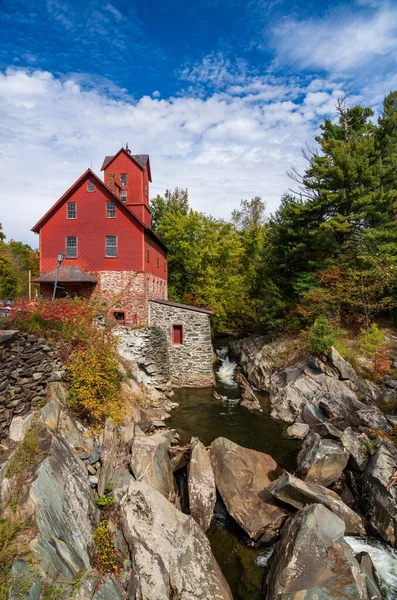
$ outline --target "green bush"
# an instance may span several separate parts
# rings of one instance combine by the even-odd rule
[[[382,333],[379,329],[376,323],[372,323],[368,329],[361,329],[359,341],[360,345],[360,350],[365,354],[372,358],[374,358],[382,349],[386,344],[384,337]]]
[[[337,336],[335,332],[325,316],[321,316],[316,319],[314,324],[310,329],[310,338],[308,346],[308,349],[310,353],[316,356],[328,356],[331,348],[337,340]]]

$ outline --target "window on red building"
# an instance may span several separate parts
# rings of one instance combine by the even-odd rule
[[[76,219],[76,203],[74,202],[68,202],[67,205],[67,218],[70,219]]]
[[[66,258],[77,258],[77,237],[75,236],[67,236],[66,239]]]
[[[125,190],[120,190],[120,199],[124,202],[128,201],[127,200],[127,191]]]
[[[173,324],[172,327],[172,344],[177,345],[183,345],[183,325],[179,324]]]
[[[116,203],[113,201],[108,201],[107,204],[107,215],[106,213],[107,218],[116,218]]]
[[[95,186],[93,182],[88,182],[87,189],[88,192],[94,192],[95,190]]]
[[[117,257],[117,236],[106,236],[106,257]]]
[[[126,186],[127,184],[127,174],[123,173],[124,174],[120,174],[120,185],[122,186]]]

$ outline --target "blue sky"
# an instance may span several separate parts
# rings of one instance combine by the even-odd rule
[[[290,166],[304,167],[300,149],[307,143],[312,145],[318,126],[325,116],[333,117],[336,97],[347,93],[350,104],[360,102],[379,111],[383,95],[397,87],[397,2],[354,0],[346,2],[236,0],[158,1],[84,0],[0,0],[0,220],[7,235],[37,245],[37,238],[28,230],[89,165],[98,173],[103,156],[115,152],[126,140],[134,153],[150,153],[153,173],[152,195],[177,186],[188,187],[193,207],[226,219],[242,199],[260,195],[267,201],[269,212],[276,209],[282,193],[291,185],[285,173]],[[20,208],[17,212],[10,209],[10,196]]]

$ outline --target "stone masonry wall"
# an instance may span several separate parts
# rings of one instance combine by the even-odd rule
[[[144,273],[131,271],[99,271],[91,273],[96,277],[98,282],[93,293],[93,298],[106,301],[109,309],[116,310],[124,310],[126,313],[126,322],[132,324],[147,324],[148,312],[146,294],[146,278]]]
[[[7,437],[11,421],[14,416],[23,416],[40,403],[46,397],[46,386],[49,382],[61,380],[64,374],[63,365],[58,353],[59,347],[50,345],[43,339],[16,331],[8,331],[0,330],[0,440]]]
[[[142,382],[161,387],[169,382],[170,378],[170,370],[167,340],[164,331],[158,327],[145,327],[139,328],[119,327],[113,329],[114,334],[118,337],[119,341],[118,349],[121,356],[129,362],[136,362],[139,368]]]
[[[210,323],[209,314],[163,304],[152,301],[149,304],[149,324],[159,326],[165,331],[168,344],[171,384],[177,387],[207,387],[212,386],[214,382],[212,349]],[[183,345],[172,344],[172,324],[183,324]]]

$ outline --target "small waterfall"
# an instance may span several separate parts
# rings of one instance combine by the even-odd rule
[[[221,361],[221,365],[217,371],[216,376],[220,384],[230,388],[238,388],[238,384],[234,381],[234,373],[237,366],[235,361],[228,354],[228,347],[223,347],[216,350],[217,355]]]
[[[397,551],[377,540],[372,538],[357,538],[348,536],[344,538],[352,548],[356,554],[364,551],[370,555],[375,568],[383,591],[387,600],[394,600],[397,596]]]

